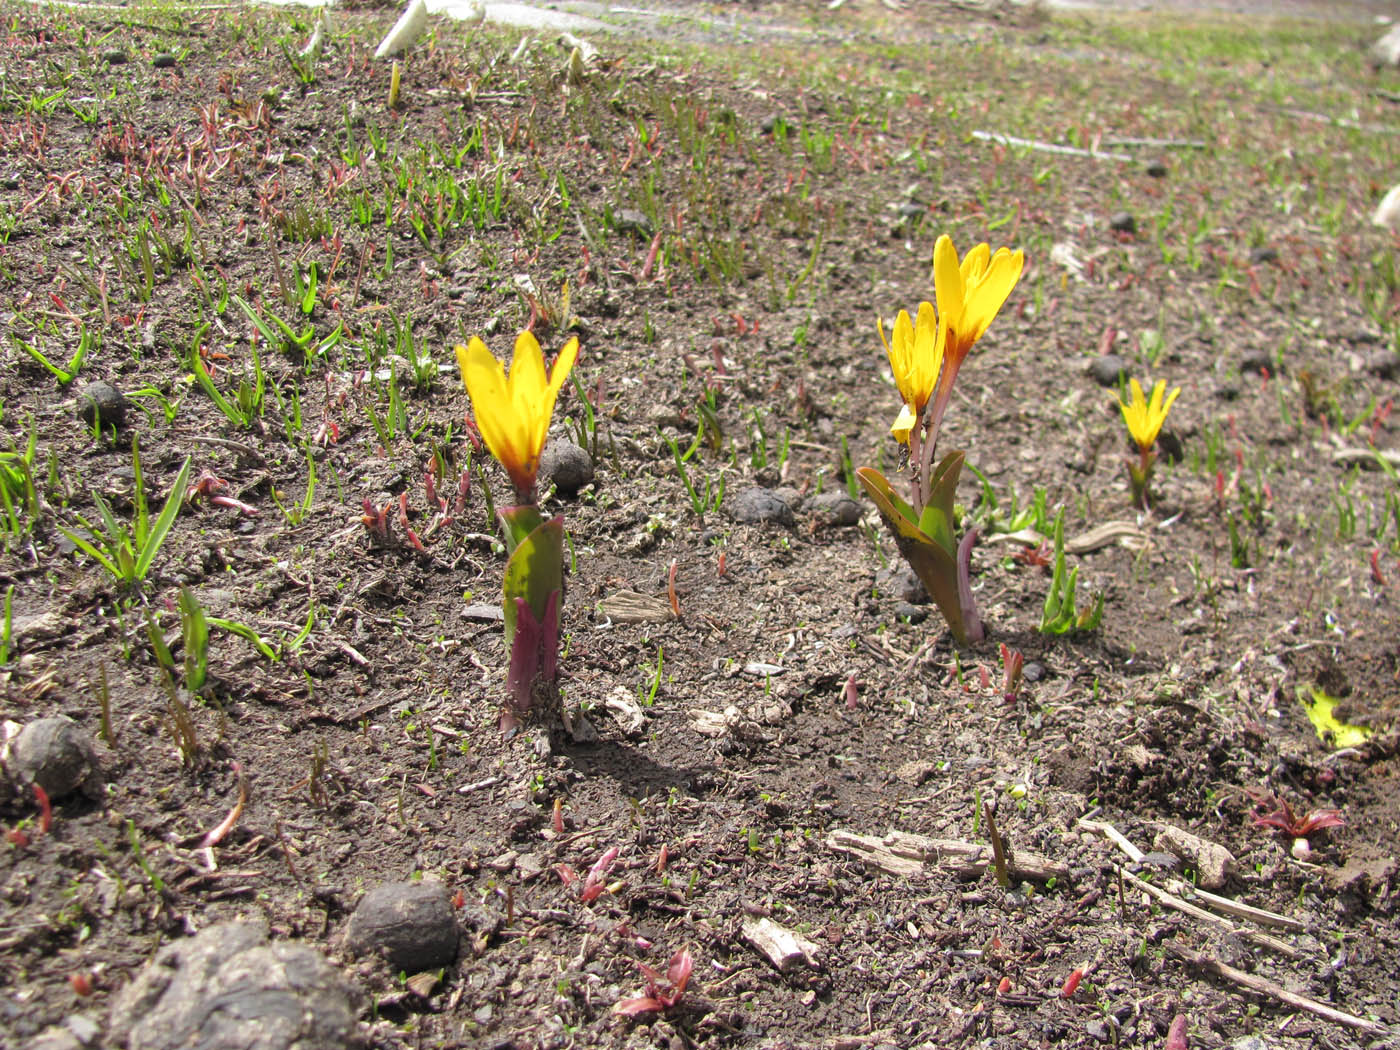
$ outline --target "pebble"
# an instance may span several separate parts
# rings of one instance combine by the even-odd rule
[[[126,51],[120,48],[113,48],[102,51],[101,56],[102,61],[112,65],[124,64],[129,61],[129,57]]]
[[[760,124],[760,130],[762,134],[768,135],[773,133],[779,121],[786,121],[782,114],[772,114],[765,117]]]
[[[139,1047],[143,1050],[175,1050],[192,1046],[217,1047],[221,1050],[339,1050],[357,1039],[358,994],[317,950],[297,941],[269,942],[267,927],[259,922],[217,924],[163,947],[133,981],[118,991],[111,1005],[106,1045]]]
[[[1109,228],[1116,232],[1134,234],[1137,228],[1135,216],[1131,213],[1126,211],[1120,211],[1113,214],[1109,220]]]
[[[453,909],[446,887],[440,883],[424,881],[385,884],[367,893],[351,915],[345,935],[345,946],[355,954],[381,954],[392,971],[416,973],[448,965],[456,958],[458,935]]]
[[[912,625],[922,624],[928,617],[927,608],[902,601],[896,604],[894,608],[894,616],[900,620],[905,620]]]
[[[174,54],[167,52],[157,53],[153,58],[152,63],[154,68],[161,69],[172,68],[177,65],[177,60]]]
[[[1259,350],[1253,350],[1245,353],[1240,360],[1240,371],[1242,375],[1249,374],[1262,375],[1275,373],[1275,364],[1273,358],[1267,351]]]
[[[812,499],[812,508],[821,523],[829,526],[840,527],[850,527],[858,524],[862,515],[861,505],[844,492],[833,491],[819,494]]]
[[[12,777],[24,784],[39,784],[53,801],[80,789],[86,794],[94,795],[101,791],[101,779],[95,756],[95,745],[90,735],[71,718],[61,715],[38,719],[26,725],[13,742],[6,760],[6,766]]]
[[[1126,362],[1116,354],[1106,354],[1097,357],[1090,363],[1087,369],[1088,374],[1100,385],[1106,387],[1116,387],[1126,374]]]
[[[77,394],[76,417],[89,427],[96,425],[119,428],[124,425],[128,406],[128,401],[122,392],[106,381],[98,380],[86,384]]]
[[[1043,665],[1036,661],[1027,661],[1023,666],[1022,675],[1023,681],[1030,683],[1035,683],[1040,681],[1044,677],[1045,671]]]
[[[792,507],[775,491],[756,486],[745,489],[738,493],[731,506],[731,514],[735,521],[742,523],[776,522],[780,524],[791,525],[795,522]]]
[[[1107,1043],[1110,1038],[1109,1026],[1106,1022],[1096,1019],[1088,1021],[1085,1025],[1085,1030],[1088,1035],[1095,1040],[1101,1043]]]
[[[592,458],[586,450],[568,439],[561,439],[548,442],[541,455],[539,466],[539,474],[544,481],[553,483],[561,494],[568,496],[575,495],[579,489],[593,481],[595,472]]]
[[[1168,167],[1165,161],[1158,159],[1148,163],[1145,168],[1146,174],[1155,178],[1164,178],[1168,173]]]
[[[924,216],[928,211],[927,206],[911,202],[906,202],[898,205],[898,213],[904,220],[912,220]]]
[[[876,595],[881,598],[893,597],[899,601],[911,604],[922,604],[928,602],[929,597],[924,586],[912,569],[903,564],[897,564],[878,571],[875,580]]]
[[[1369,355],[1364,362],[1366,371],[1382,379],[1394,379],[1400,371],[1400,355],[1391,350],[1384,350]]]
[[[1274,263],[1278,258],[1279,254],[1276,248],[1269,246],[1261,246],[1252,250],[1249,256],[1249,261],[1251,265],[1256,265],[1266,263]]]
[[[1251,1035],[1242,1037],[1237,1039],[1230,1044],[1230,1050],[1271,1050],[1270,1044],[1260,1037]]]
[[[616,229],[621,233],[632,233],[644,236],[650,236],[653,231],[653,225],[649,217],[644,213],[636,209],[624,208],[614,213],[614,221]]]

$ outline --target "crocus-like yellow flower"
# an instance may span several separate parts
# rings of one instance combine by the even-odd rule
[[[882,323],[877,316],[877,330],[886,349],[893,375],[904,405],[890,433],[903,444],[909,445],[910,435],[934,390],[943,361],[943,333],[938,323],[932,303],[924,302],[918,307],[917,320],[912,321],[907,311],[901,310],[897,316],[890,338],[886,339]]]
[[[936,240],[933,257],[933,266],[939,325],[947,333],[943,336],[944,374],[939,384],[939,400],[945,402],[950,395],[959,367],[973,345],[981,338],[1018,282],[1024,266],[1024,252],[1003,247],[992,253],[988,244],[983,243],[971,248],[960,263],[951,239],[945,234]]]
[[[1130,381],[1131,401],[1126,403],[1120,401],[1120,406],[1131,437],[1144,455],[1151,450],[1172,405],[1180,392],[1180,387],[1175,388],[1164,398],[1166,382],[1160,379],[1154,386],[1150,401],[1144,397],[1143,389],[1135,378]]]
[[[571,338],[559,352],[551,370],[546,371],[540,346],[534,335],[525,330],[517,339],[508,378],[504,367],[480,339],[474,336],[466,347],[458,345],[455,350],[464,383],[471,398],[477,425],[490,452],[506,469],[522,499],[532,491],[557,396],[575,362],[578,350],[578,338]]]

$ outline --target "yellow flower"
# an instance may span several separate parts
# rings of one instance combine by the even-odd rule
[[[889,340],[885,335],[882,323],[877,316],[877,330],[886,349],[894,379],[905,405],[890,432],[903,444],[908,445],[911,433],[935,388],[944,356],[942,330],[937,321],[933,305],[924,301],[919,306],[916,321],[911,321],[907,311],[900,310]]]
[[[961,363],[975,342],[981,338],[1018,282],[1024,266],[1024,251],[999,248],[994,255],[985,242],[970,249],[960,264],[950,237],[943,235],[936,241],[933,258],[933,270],[940,326],[945,329],[944,352],[946,359],[945,375],[940,385],[940,400],[949,393]]]
[[[1161,379],[1155,385],[1149,402],[1144,396],[1143,390],[1135,378],[1130,381],[1132,399],[1127,403],[1120,401],[1123,417],[1133,440],[1144,454],[1152,448],[1171,407],[1180,392],[1180,387],[1175,387],[1163,402],[1166,383]]]
[[[533,333],[523,331],[516,340],[509,378],[504,368],[480,339],[474,336],[467,347],[458,345],[455,349],[461,375],[472,402],[478,428],[489,450],[508,472],[522,500],[533,490],[541,451],[545,443],[557,395],[574,364],[578,350],[578,338],[571,338],[560,351],[550,372],[546,372],[540,347]]]

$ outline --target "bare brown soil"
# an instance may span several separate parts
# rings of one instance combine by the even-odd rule
[[[47,833],[27,791],[0,804],[0,956],[0,1042],[17,1049],[73,1013],[97,1017],[160,945],[227,918],[263,916],[276,936],[322,947],[368,993],[361,1037],[372,1047],[1164,1046],[1171,1020],[1184,1015],[1191,1048],[1396,1046],[1400,528],[1396,483],[1371,453],[1396,449],[1396,241],[1367,220],[1396,167],[1394,81],[1316,26],[1255,22],[1231,61],[1195,58],[1192,30],[1033,12],[914,8],[899,14],[762,7],[727,40],[666,24],[664,42],[606,38],[583,86],[567,84],[565,51],[509,32],[444,25],[405,62],[402,109],[387,109],[388,65],[367,58],[396,13],[349,10],[306,84],[283,55],[310,35],[305,12],[64,14],[9,7],[0,41],[0,285],[3,428],[18,457],[34,434],[35,512],[17,511],[0,568],[14,606],[2,709],[16,724],[63,712],[98,740],[106,791],[57,799]],[[988,643],[956,653],[932,605],[900,603],[893,546],[868,503],[859,525],[836,526],[812,508],[860,464],[898,469],[888,427],[898,406],[872,321],[931,296],[928,257],[939,233],[1027,248],[1023,282],[963,370],[944,440],[970,455],[960,502],[992,537],[1042,488],[1072,539],[1118,520],[1128,538],[1077,556],[1080,602],[1104,595],[1102,627],[1062,637],[1039,633],[1049,573],[1012,543],[982,542],[973,561]],[[547,300],[568,280],[583,351],[577,373],[597,412],[595,482],[574,499],[553,495],[575,554],[565,617],[564,689],[598,729],[596,742],[495,731],[504,675],[500,627],[476,607],[497,602],[504,562],[487,501],[505,498],[504,475],[472,448],[466,397],[451,368],[414,370],[410,350],[449,367],[452,344],[480,332],[503,355],[532,312],[517,274]],[[368,888],[417,876],[446,882],[475,927],[428,992],[341,950],[346,918]],[[252,509],[190,500],[140,586],[121,587],[59,529],[135,515],[134,437],[153,517],[187,456]],[[901,832],[990,845],[986,803],[1008,848],[1066,868],[1053,880],[881,872],[834,848],[832,835]],[[1298,924],[1227,929],[1151,899],[1129,876],[1168,883],[1156,837],[1170,825],[1227,848],[1237,863],[1219,893]],[[1150,515],[1129,507],[1119,406],[1085,367],[1109,349],[1139,378],[1179,384]],[[248,625],[276,655],[214,627],[205,690],[171,697],[146,622],[178,639],[181,585],[212,615]],[[338,343],[320,355],[259,345],[265,401],[242,426],[192,380],[193,350],[226,397],[254,378],[252,323],[228,296]],[[696,959],[688,992],[665,1016],[628,1021],[612,1010],[682,946]],[[1297,860],[1290,837],[1254,823],[1264,796],[1346,817]],[[1297,697],[1317,686],[1374,736],[1340,752],[1316,735]],[[781,971],[755,951],[743,926],[763,916],[811,940],[813,957]],[[78,388],[100,378],[137,397],[116,431],[78,422]],[[1351,1027],[1244,988],[1201,962],[1215,959],[1357,1019]],[[787,490],[793,525],[735,522],[736,495],[754,485]],[[601,603],[632,590],[666,605],[672,565],[680,617],[625,623]],[[1131,154],[1125,162],[1027,151],[973,138],[976,130]],[[466,507],[414,549],[432,522],[424,475],[450,494],[472,462]],[[442,173],[501,202],[444,226]],[[611,891],[585,905],[558,867],[583,872],[615,845]],[[101,337],[75,381],[63,386],[18,343],[66,364],[82,328]],[[211,855],[199,844],[237,799],[238,765],[251,788],[247,808]],[[587,434],[583,398],[566,388],[553,440]],[[691,482],[724,496],[698,516],[665,437],[685,453]],[[1088,814],[1154,855],[1139,863],[1079,821]],[[999,644],[1025,655],[1026,681],[1003,696]],[[320,283],[309,311],[286,288],[315,262]],[[387,541],[365,528],[363,502],[392,509]],[[780,16],[813,35],[798,42],[762,27]]]

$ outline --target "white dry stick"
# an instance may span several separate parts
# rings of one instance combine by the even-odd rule
[[[409,5],[379,46],[374,55],[375,59],[401,54],[416,42],[426,27],[428,14],[425,0],[410,0]]]
[[[1389,190],[1378,206],[1373,216],[1372,221],[1374,225],[1394,229],[1400,228],[1400,185],[1397,185]]]
[[[745,920],[742,925],[742,936],[782,973],[802,964],[815,968],[819,967],[819,948],[815,943],[765,917],[754,920]]]
[[[1042,152],[1122,162],[1131,162],[1135,159],[1127,154],[1085,149],[1035,141],[1008,135],[980,130],[973,130],[972,135],[975,139]]]

